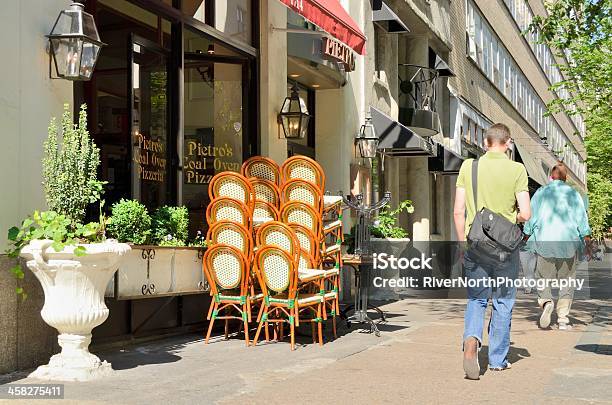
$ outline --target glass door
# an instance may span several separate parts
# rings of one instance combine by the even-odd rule
[[[209,201],[208,186],[213,176],[222,171],[240,171],[243,160],[248,144],[245,128],[245,87],[243,82],[247,71],[247,63],[235,62],[230,58],[192,53],[186,53],[184,64],[184,123],[182,187],[182,204],[188,208],[190,215],[190,232],[193,236],[198,230],[205,233],[205,211]]]
[[[132,36],[130,51],[131,68],[130,83],[131,94],[130,101],[131,141],[130,145],[131,153],[131,184],[132,198],[140,201],[151,210],[163,205],[173,203],[173,191],[171,186],[170,169],[170,156],[168,122],[169,124],[168,87],[168,52],[155,43],[137,36]]]

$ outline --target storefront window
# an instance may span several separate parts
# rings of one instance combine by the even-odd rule
[[[243,133],[244,129],[243,104],[243,76],[246,66],[240,62],[233,63],[229,57],[217,54],[227,55],[229,51],[216,45],[214,55],[202,50],[208,49],[212,42],[186,30],[185,37],[184,110],[183,170],[182,183],[182,203],[189,209],[192,232],[203,229],[205,209],[209,202],[208,186],[212,177],[217,173],[224,171],[240,171],[243,158]]]
[[[168,86],[167,57],[162,49],[148,44],[145,40],[134,39],[132,46],[132,116],[131,172],[132,196],[143,203],[150,209],[154,209],[165,204],[171,203],[169,179],[168,109]]]
[[[153,181],[139,178],[137,169],[148,170],[139,165],[134,159],[143,161],[148,156],[140,149],[145,146],[145,142],[138,143],[138,137],[164,142],[163,153],[168,151],[166,132],[167,116],[167,71],[165,58],[142,47],[135,47],[132,38],[137,37],[152,44],[155,49],[170,43],[170,22],[148,11],[122,0],[100,0],[96,2],[88,2],[88,11],[94,15],[102,41],[108,44],[103,49],[91,80],[87,82],[75,83],[75,104],[87,103],[89,113],[89,129],[101,151],[100,177],[107,182],[104,198],[108,207],[121,198],[138,198],[151,207],[168,201],[166,185],[153,182],[153,188],[145,190],[145,185]],[[162,165],[160,153],[159,149],[155,159],[158,165]],[[134,54],[134,64],[128,58],[128,54]],[[154,159],[149,150],[149,160]],[[147,143],[146,148],[152,147],[152,143]],[[151,176],[142,172],[142,176]]]
[[[182,0],[182,12],[214,27],[237,41],[247,44],[252,44],[252,0]]]

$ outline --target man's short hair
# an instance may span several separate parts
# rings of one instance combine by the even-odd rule
[[[554,166],[551,171],[551,176],[553,180],[559,180],[566,181],[567,177],[567,167],[561,162],[560,162]]]
[[[511,137],[510,130],[505,124],[500,123],[496,123],[486,130],[485,135],[488,145],[502,145],[506,143]]]

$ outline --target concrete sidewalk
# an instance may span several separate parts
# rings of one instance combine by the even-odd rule
[[[439,299],[408,299],[384,305],[388,321],[380,325],[381,337],[361,331],[356,325],[349,329],[339,321],[339,338],[320,347],[312,344],[308,334],[299,338],[297,350],[291,353],[288,342],[261,343],[256,347],[246,347],[240,337],[226,340],[216,337],[206,346],[201,335],[190,335],[96,353],[104,360],[111,362],[116,372],[110,378],[88,383],[66,383],[64,400],[53,403],[90,404],[106,403],[119,404],[205,404],[212,403],[295,404],[328,403],[332,404],[429,403],[459,404],[470,403],[548,403],[552,401],[563,404],[590,403],[612,403],[612,301],[603,299],[575,300],[570,317],[575,328],[569,331],[539,330],[536,324],[539,314],[534,294],[518,296],[513,316],[511,349],[509,359],[513,364],[511,370],[500,372],[486,371],[487,337],[481,352],[482,377],[480,381],[464,380],[460,350],[465,300]],[[602,298],[610,297],[612,271],[608,261],[597,266],[601,271],[591,273],[590,288],[603,287]],[[0,383],[41,383],[23,374],[0,376]],[[11,399],[5,403],[19,403]]]

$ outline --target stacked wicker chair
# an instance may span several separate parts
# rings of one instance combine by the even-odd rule
[[[214,299],[208,314],[210,322],[206,338],[208,343],[215,319],[224,319],[226,323],[225,334],[227,339],[229,319],[239,319],[243,321],[246,344],[249,344],[248,324],[256,312],[258,325],[252,345],[256,345],[263,328],[266,340],[270,340],[269,325],[274,326],[274,338],[283,340],[284,336],[284,324],[289,323],[292,351],[295,346],[295,327],[302,323],[312,323],[313,341],[323,345],[322,323],[330,314],[333,321],[333,333],[336,337],[336,316],[339,312],[338,296],[341,259],[342,226],[339,199],[324,195],[325,177],[321,167],[315,160],[302,156],[289,157],[280,168],[272,159],[256,156],[245,161],[240,174],[233,172],[222,172],[213,177],[209,186],[210,203],[206,213],[209,230],[207,236],[209,247],[204,257],[204,272],[211,287],[211,294]]]

